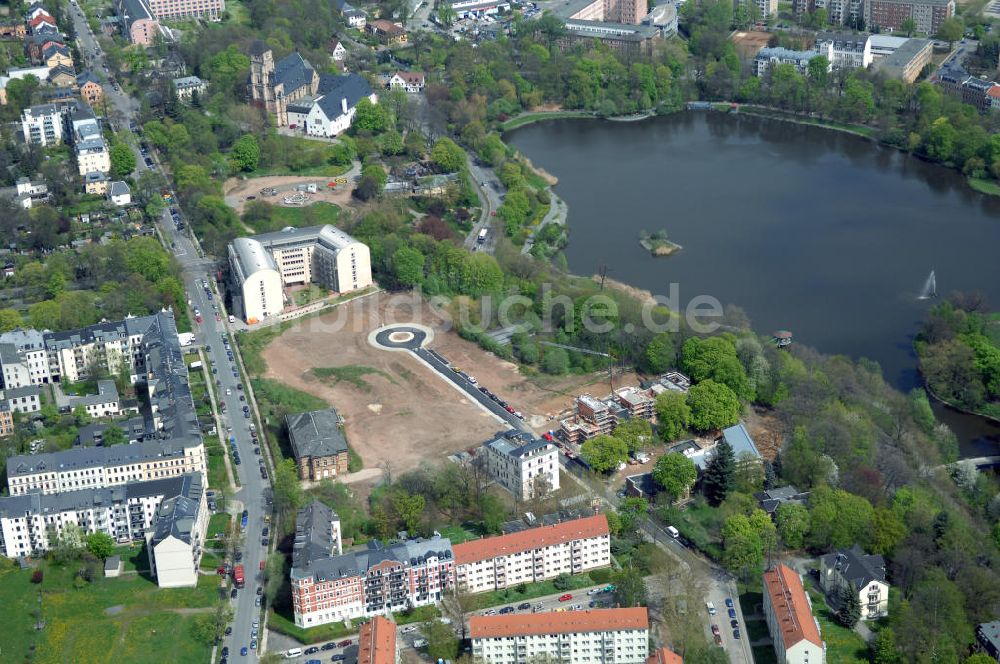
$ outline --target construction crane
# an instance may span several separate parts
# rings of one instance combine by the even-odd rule
[[[611,359],[613,361],[609,366],[609,381],[612,392],[614,391],[613,378],[613,374],[616,358],[611,354],[594,350],[570,346],[553,342],[545,341],[540,341],[539,344],[542,345],[555,347],[570,351],[599,356]]]

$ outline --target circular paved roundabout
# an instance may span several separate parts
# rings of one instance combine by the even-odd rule
[[[423,346],[432,340],[434,335],[433,330],[425,326],[414,324],[395,324],[376,329],[369,335],[368,340],[372,346],[386,350],[415,350]]]

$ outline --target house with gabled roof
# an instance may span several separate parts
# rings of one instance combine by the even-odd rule
[[[867,554],[856,543],[853,547],[836,550],[820,558],[820,586],[828,596],[835,599],[846,588],[851,587],[859,596],[859,603],[862,608],[861,618],[865,620],[877,619],[888,615],[888,603],[889,585],[886,580],[885,560],[882,556]]]
[[[786,565],[780,563],[763,573],[763,611],[778,662],[784,664],[826,664],[826,646],[820,635],[819,625],[812,612],[812,606],[798,573]]]

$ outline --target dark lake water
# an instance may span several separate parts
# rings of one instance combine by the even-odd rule
[[[827,353],[871,358],[879,363],[888,381],[905,391],[920,383],[911,339],[931,302],[917,298],[931,269],[936,273],[938,292],[982,291],[991,306],[1000,307],[1000,200],[969,190],[960,174],[846,134],[762,118],[695,111],[633,123],[570,119],[537,124],[512,132],[507,139],[535,163],[559,178],[556,191],[569,205],[570,244],[566,252],[572,271],[590,275],[606,264],[609,277],[667,296],[670,283],[678,283],[682,304],[702,293],[744,308],[758,332],[792,329],[796,340]],[[940,407],[938,413],[959,435],[965,455],[1000,451],[1000,427]],[[638,237],[641,230],[664,229],[684,250],[668,258],[655,258],[639,246]]]

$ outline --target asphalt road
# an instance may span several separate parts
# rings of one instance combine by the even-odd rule
[[[235,617],[232,624],[232,635],[222,643],[230,648],[230,657],[239,657],[240,648],[250,646],[252,621],[261,621],[262,609],[255,606],[256,588],[262,584],[260,562],[266,558],[267,550],[260,542],[265,515],[271,512],[264,500],[270,495],[270,482],[261,478],[249,428],[252,420],[244,417],[238,386],[242,379],[235,375],[236,365],[227,359],[227,353],[223,344],[227,315],[214,287],[214,261],[202,258],[190,234],[178,232],[167,210],[157,222],[163,237],[182,267],[184,284],[193,309],[198,307],[203,317],[203,323],[194,325],[196,340],[206,351],[218,381],[216,387],[219,401],[226,404],[226,414],[222,415],[223,425],[232,427],[231,435],[240,454],[242,465],[232,466],[239,477],[241,488],[235,495],[228,496],[231,511],[235,510],[238,518],[242,508],[249,512],[242,562],[246,571],[246,583],[234,603]],[[109,106],[120,114],[123,120],[120,133],[126,133],[128,120],[133,118],[140,104],[122,91],[106,86],[105,93]],[[100,48],[80,12],[73,11],[72,15],[82,48],[90,53]],[[132,145],[137,157],[137,173],[148,169],[136,145]],[[250,651],[247,657],[240,658],[241,662],[257,662],[256,652]],[[203,284],[203,279],[212,287],[212,300]],[[103,63],[103,57],[99,52],[94,62]],[[153,155],[155,171],[160,168]],[[228,492],[228,487],[211,487]],[[221,321],[214,319],[217,308]]]
[[[471,157],[468,159],[469,173],[480,196],[482,203],[482,213],[479,221],[474,224],[464,243],[465,248],[471,251],[483,251],[492,254],[495,248],[496,238],[496,230],[493,222],[498,220],[494,215],[502,203],[499,191],[503,186],[498,184],[497,176],[492,168],[483,167],[478,165],[475,158]],[[490,229],[486,242],[482,244],[477,243],[479,233],[484,228]]]
[[[515,429],[526,432],[531,431],[524,421],[506,410],[499,404],[480,391],[479,387],[489,387],[472,383],[469,379],[454,367],[441,355],[435,351],[423,347],[427,335],[419,328],[401,325],[379,332],[375,338],[376,342],[389,348],[406,349],[428,364],[446,380],[454,384],[474,401]],[[389,336],[395,332],[409,332],[414,336],[407,341],[393,342]],[[503,395],[497,395],[501,400]]]

